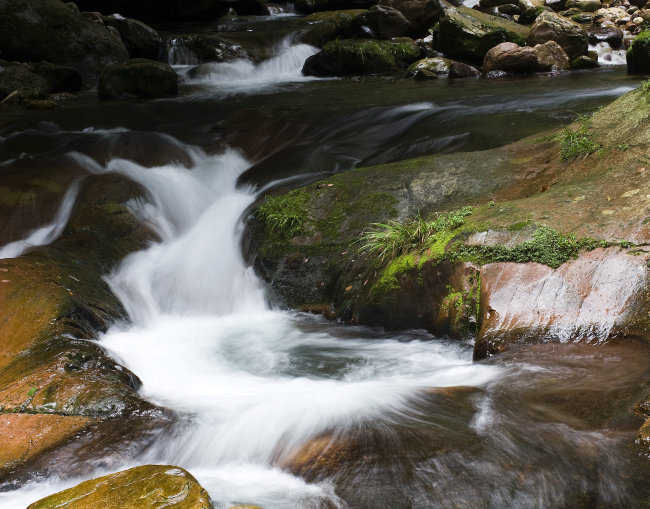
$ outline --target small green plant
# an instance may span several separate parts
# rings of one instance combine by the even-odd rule
[[[466,216],[472,213],[472,207],[466,207],[444,214],[438,214],[432,221],[427,221],[420,215],[403,222],[393,221],[386,223],[374,223],[363,232],[358,242],[360,253],[375,256],[382,262],[392,259],[418,248],[423,247],[435,237],[440,232],[453,230],[464,224]]]
[[[641,85],[641,89],[646,98],[650,96],[650,80],[645,80]]]
[[[559,135],[560,151],[562,159],[566,161],[574,159],[578,157],[586,157],[595,152],[601,148],[600,144],[594,141],[590,132],[590,117],[582,116],[578,118],[578,126],[575,128],[567,127],[562,130]]]
[[[31,387],[27,394],[30,398],[34,396],[38,390],[38,388],[36,387]]]
[[[307,204],[309,197],[305,192],[298,190],[283,195],[267,197],[257,210],[256,215],[264,224],[267,230],[283,238],[291,238],[302,233],[304,228],[304,223],[307,212]]]

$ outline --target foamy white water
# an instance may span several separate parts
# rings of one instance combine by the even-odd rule
[[[149,463],[168,463],[185,467],[201,481],[217,504],[256,503],[268,509],[316,507],[322,499],[344,508],[328,483],[310,484],[278,468],[277,460],[322,432],[349,428],[370,420],[374,423],[407,417],[412,403],[424,388],[486,384],[500,373],[500,367],[473,365],[469,348],[436,341],[357,337],[336,338],[325,326],[302,327],[305,317],[269,308],[263,287],[241,256],[242,214],[256,197],[253,188],[236,188],[237,178],[250,164],[234,150],[212,157],[193,149],[195,165],[191,170],[177,164],[148,169],[126,160],[112,160],[105,168],[79,153],[73,157],[93,173],[114,172],[126,175],[146,188],[150,198],[129,203],[135,215],[154,227],[162,240],[126,258],[106,280],[127,309],[131,322],[114,326],[99,340],[110,353],[142,379],[142,396],[176,411],[182,419],[175,434],[126,466]],[[1,507],[18,507],[76,483],[82,479],[48,480],[44,483],[28,485],[17,492],[0,494]],[[106,472],[96,471],[87,476],[93,478]]]
[[[594,45],[589,45],[589,51],[596,51],[598,55],[598,61],[600,65],[608,66],[611,65],[626,65],[626,49],[620,49],[616,50],[611,48],[607,42],[600,42]]]
[[[69,187],[64,196],[57,212],[53,220],[49,223],[32,231],[23,239],[17,240],[0,247],[0,259],[10,258],[14,258],[19,256],[29,249],[35,247],[49,244],[58,238],[65,228],[75,204],[79,192],[80,184],[77,179]]]
[[[242,59],[229,62],[201,64],[200,69],[194,76],[185,78],[188,83],[208,86],[227,93],[245,93],[288,83],[310,81],[320,79],[315,77],[303,76],[302,70],[305,60],[319,51],[318,48],[305,44],[294,44],[291,37],[286,37],[275,50],[273,57],[258,64]]]

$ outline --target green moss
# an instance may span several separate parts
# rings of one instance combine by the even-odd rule
[[[588,117],[580,117],[576,129],[569,126],[563,129],[558,136],[560,144],[560,151],[562,159],[566,161],[574,159],[578,157],[586,157],[601,148],[600,144],[594,141],[590,129],[590,121]]]
[[[307,214],[307,205],[309,201],[309,195],[303,190],[295,190],[288,193],[277,196],[268,196],[256,212],[256,216],[264,225],[267,232],[278,238],[289,239],[303,232],[304,225]]]
[[[391,261],[382,272],[379,279],[371,290],[371,293],[377,294],[381,294],[394,289],[399,288],[398,276],[416,267],[417,263],[415,254],[405,254]]]
[[[471,246],[460,243],[451,248],[448,256],[451,260],[460,261],[471,261],[480,265],[497,262],[513,262],[520,263],[537,262],[555,268],[572,259],[576,258],[581,251],[593,250],[598,247],[605,247],[610,244],[603,241],[599,241],[589,238],[578,239],[572,234],[564,235],[549,227],[543,226],[537,228],[531,239],[511,248],[499,245],[495,246]]]
[[[626,57],[628,68],[628,72],[633,73],[647,73],[650,69],[650,30],[644,30],[633,40],[627,52]]]
[[[410,39],[402,40],[397,39],[389,41],[369,39],[343,39],[330,41],[323,47],[323,51],[331,61],[338,74],[373,73],[380,73],[393,71],[406,67],[412,62],[418,59],[420,55],[420,50]]]

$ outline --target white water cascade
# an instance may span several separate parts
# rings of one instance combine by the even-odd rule
[[[282,84],[315,80],[320,78],[306,76],[302,75],[302,68],[306,59],[318,52],[318,48],[305,44],[293,44],[293,37],[287,37],[274,50],[274,56],[258,64],[245,59],[241,59],[228,62],[201,64],[192,77],[187,77],[187,83],[217,88],[222,92],[233,93],[260,92],[260,90]]]
[[[595,51],[598,56],[598,63],[603,66],[619,66],[626,65],[626,49],[614,49],[606,42],[600,42],[594,45],[589,44],[589,51]]]
[[[317,507],[325,499],[336,506],[345,507],[328,483],[310,484],[278,468],[276,460],[320,433],[357,426],[368,420],[375,422],[409,414],[411,402],[429,387],[484,385],[497,376],[503,368],[472,364],[470,348],[429,339],[425,334],[376,339],[363,335],[363,329],[351,329],[345,339],[337,338],[321,320],[270,308],[265,301],[263,286],[241,257],[242,214],[256,197],[253,188],[236,188],[236,180],[249,164],[234,150],[214,157],[194,151],[195,166],[190,169],[175,165],[147,169],[127,160],[113,160],[104,168],[83,155],[74,156],[93,173],[117,171],[146,187],[151,198],[130,203],[135,215],[153,226],[162,240],[127,257],[107,280],[128,311],[130,323],[115,324],[99,341],[110,353],[142,379],[142,397],[174,410],[181,418],[176,433],[124,467],[148,463],[167,463],[184,467],[199,479],[217,504],[254,503],[268,509]],[[80,479],[51,479],[0,495],[1,507],[22,507],[48,494],[76,484]],[[94,471],[87,476],[92,478],[106,472]]]

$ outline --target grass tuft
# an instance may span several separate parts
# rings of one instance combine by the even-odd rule
[[[566,161],[574,159],[578,157],[586,157],[600,149],[601,145],[594,141],[590,132],[590,118],[582,115],[578,120],[578,124],[577,128],[566,127],[559,133],[560,151],[562,159]]]

